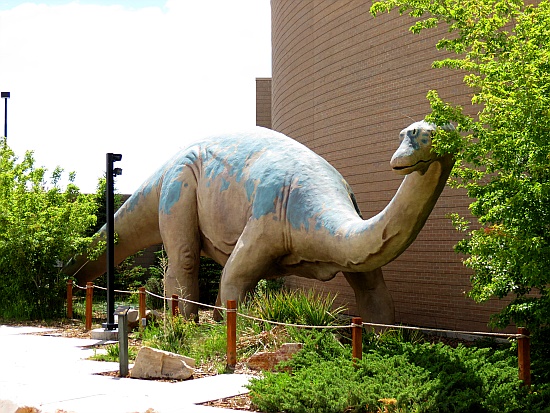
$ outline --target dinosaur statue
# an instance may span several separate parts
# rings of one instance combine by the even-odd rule
[[[261,279],[292,274],[328,282],[341,270],[354,291],[359,315],[367,322],[394,323],[394,308],[392,298],[385,284],[381,268],[401,254],[414,240],[426,221],[444,187],[454,161],[450,155],[438,157],[431,150],[431,136],[436,127],[421,120],[400,132],[401,144],[391,159],[390,165],[397,173],[406,175],[396,194],[384,210],[368,220],[362,220],[353,192],[342,176],[325,160],[301,144],[278,132],[258,127],[246,133],[214,137],[194,144],[179,152],[146,181],[124,204],[115,215],[115,227],[118,237],[115,253],[115,263],[148,246],[163,243],[168,257],[168,268],[165,280],[166,292],[197,301],[199,258],[202,252],[224,266],[220,283],[218,304],[230,299],[241,300]],[[81,255],[66,270],[81,283],[93,280],[105,272],[105,256],[91,262]],[[185,315],[198,314],[196,304],[180,303],[180,310]]]

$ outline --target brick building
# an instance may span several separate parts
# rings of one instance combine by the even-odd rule
[[[435,50],[435,42],[447,33],[442,29],[428,31],[418,36],[407,31],[412,20],[395,12],[373,18],[369,11],[372,2],[361,0],[271,0],[272,14],[272,79],[257,79],[257,123],[284,133],[303,143],[325,158],[343,174],[353,188],[364,217],[375,215],[385,207],[394,195],[402,179],[389,169],[389,161],[398,144],[398,132],[414,121],[422,119],[431,110],[425,96],[429,89],[437,89],[443,98],[473,111],[467,89],[462,83],[462,73],[430,68],[433,61],[442,57],[444,52]],[[417,240],[396,260],[384,267],[385,278],[394,298],[397,322],[428,327],[486,331],[490,314],[498,311],[502,304],[496,301],[481,305],[464,296],[470,287],[470,272],[461,264],[461,258],[453,252],[453,246],[460,238],[445,215],[451,212],[467,213],[468,199],[464,193],[447,187]],[[330,282],[322,283],[290,276],[286,284],[295,287],[315,287],[321,290],[338,292],[341,303],[346,303],[352,314],[355,310],[353,293],[341,274]]]

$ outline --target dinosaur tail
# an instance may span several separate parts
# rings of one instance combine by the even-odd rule
[[[114,260],[116,265],[129,256],[152,245],[160,244],[162,240],[160,235],[158,219],[158,198],[153,190],[147,193],[139,191],[131,196],[116,213],[114,219],[114,230],[117,235]],[[82,285],[106,273],[106,254],[104,250],[97,259],[92,260],[85,254],[74,257],[64,269],[65,273],[75,277],[78,284]],[[106,229],[104,225],[98,232],[94,242],[90,245],[91,249],[101,240],[106,240]]]

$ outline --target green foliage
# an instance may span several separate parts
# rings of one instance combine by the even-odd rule
[[[110,345],[106,347],[106,353],[98,353],[96,349],[94,349],[94,355],[89,358],[92,360],[98,361],[115,362],[119,362],[119,357],[120,353],[119,344]],[[128,348],[128,358],[129,362],[135,361],[138,351],[136,347],[130,346]]]
[[[512,322],[530,327],[534,331],[547,324],[550,317],[550,212],[550,50],[550,3],[546,0],[531,4],[515,0],[382,0],[373,5],[371,11],[375,14],[396,8],[417,19],[411,28],[414,33],[445,23],[451,35],[437,42],[437,47],[454,53],[454,57],[434,62],[434,67],[460,70],[466,74],[464,81],[472,90],[472,103],[479,106],[479,113],[474,117],[464,114],[462,108],[443,101],[434,90],[427,95],[433,109],[427,120],[440,124],[454,121],[462,135],[445,136],[439,133],[435,138],[436,150],[440,152],[455,152],[457,161],[453,173],[453,186],[465,188],[473,201],[469,209],[478,222],[471,226],[467,219],[454,215],[453,220],[466,237],[456,246],[456,251],[467,256],[464,264],[473,270],[471,297],[480,303],[492,297],[511,297],[511,302],[491,320],[498,326],[505,326]]]
[[[221,274],[223,267],[210,258],[200,256],[199,283],[199,302],[212,305],[215,304],[219,288],[219,285]]]
[[[249,299],[247,306],[249,312],[259,318],[267,320],[295,324],[312,325],[316,326],[325,325],[333,325],[337,320],[337,316],[345,310],[343,307],[334,308],[335,295],[317,293],[312,290],[307,291],[299,290],[276,290],[263,293],[260,292]]]
[[[268,279],[261,279],[258,283],[255,289],[256,293],[265,295],[271,292],[276,292],[281,291],[284,287],[284,277],[278,277],[280,278]]]
[[[388,411],[411,412],[511,412],[538,411],[535,406],[542,406],[548,396],[548,389],[541,388],[530,394],[521,386],[517,376],[517,359],[511,350],[459,346],[454,348],[441,344],[416,344],[394,340],[374,340],[366,347],[362,360],[357,362],[357,368],[352,364],[350,346],[343,348],[330,334],[317,332],[309,336],[302,350],[286,365],[292,367],[292,372],[265,373],[263,378],[253,379],[249,385],[252,401],[263,412],[373,412]]]
[[[106,212],[106,192],[107,186],[105,177],[101,177],[98,181],[95,194],[93,196],[94,201],[98,207],[96,215],[97,216],[97,220],[95,225],[89,229],[87,233],[90,237],[100,230],[102,226],[106,224],[107,219]],[[123,204],[122,195],[116,192],[116,187],[114,193],[114,207],[115,211],[119,209],[122,204]]]
[[[148,325],[142,334],[143,343],[149,346],[194,358],[199,366],[203,363],[213,360],[224,366],[225,361],[226,349],[227,341],[225,333],[225,325],[216,323],[208,323],[198,324],[191,320],[179,316],[177,317],[168,317],[161,322]]]
[[[194,337],[196,336],[198,327],[196,323],[190,322],[182,317],[167,317],[166,319],[157,324],[155,323],[148,325],[142,334],[142,339],[145,345],[163,350],[185,355],[189,354]]]
[[[89,243],[89,238],[85,236],[86,232],[95,222],[96,206],[90,196],[82,195],[74,184],[74,174],[69,174],[69,184],[63,189],[60,184],[62,169],[58,167],[53,171],[50,181],[46,181],[46,169],[35,167],[32,152],[27,152],[20,162],[9,147],[5,138],[0,139],[0,318],[35,319],[53,318],[61,315],[63,310],[66,279],[60,268],[61,262],[77,253]]]

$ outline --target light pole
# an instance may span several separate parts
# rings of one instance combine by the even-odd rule
[[[10,92],[1,92],[0,97],[4,99],[5,101],[5,112],[4,131],[4,137],[7,138],[7,101],[10,97]]]
[[[122,168],[113,168],[113,163],[121,160],[123,155],[119,154],[107,153],[106,158],[106,210],[107,220],[106,224],[107,234],[107,252],[106,256],[107,260],[107,322],[105,326],[106,330],[114,330],[118,326],[114,322],[114,241],[114,177],[122,174]]]

